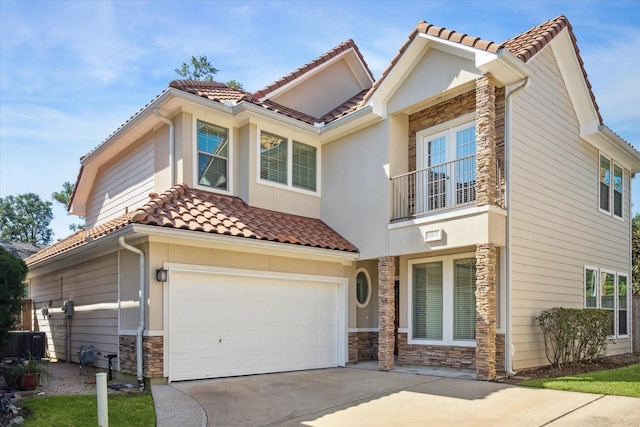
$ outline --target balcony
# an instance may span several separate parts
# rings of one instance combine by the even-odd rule
[[[404,174],[391,178],[392,190],[392,222],[417,218],[435,213],[475,204],[477,191],[476,186],[476,156],[473,155]],[[496,205],[502,207],[503,182],[500,164],[496,160]]]

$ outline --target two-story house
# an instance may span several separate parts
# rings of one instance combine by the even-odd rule
[[[116,369],[145,378],[170,381],[340,366],[376,358],[381,370],[392,370],[395,363],[474,369],[480,380],[547,363],[542,334],[535,320],[540,311],[554,306],[607,308],[615,313],[609,354],[631,352],[630,291],[630,188],[632,175],[640,170],[640,154],[603,124],[569,22],[562,15],[499,44],[423,22],[416,26],[380,78],[374,79],[354,41],[349,40],[254,94],[213,82],[176,81],[83,158],[69,211],[86,217],[86,228],[29,258],[31,289],[40,330],[48,331],[50,356],[75,361],[78,346],[91,343],[99,352],[96,364],[106,367],[106,355],[117,354]]]

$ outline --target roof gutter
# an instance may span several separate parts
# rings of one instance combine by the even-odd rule
[[[169,158],[170,180],[170,185],[172,188],[175,184],[174,158],[175,132],[175,127],[173,121],[166,117],[160,114],[159,109],[155,108],[153,111],[155,116],[163,122],[169,126]]]
[[[118,240],[119,245],[125,249],[135,253],[139,256],[139,325],[137,329],[136,342],[137,377],[139,390],[144,392],[143,365],[143,335],[145,324],[145,307],[146,303],[145,290],[145,276],[144,272],[145,266],[145,255],[143,251],[126,243],[122,235]]]
[[[506,303],[505,310],[506,323],[505,344],[505,370],[510,377],[516,375],[512,368],[514,350],[511,337],[512,328],[511,323],[511,284],[510,280],[511,274],[511,264],[510,266],[511,250],[510,202],[511,196],[510,190],[511,174],[510,166],[511,160],[511,122],[510,112],[511,108],[511,97],[529,86],[531,77],[526,77],[523,84],[517,87],[506,95],[505,102],[505,183],[506,187],[505,192],[505,204],[507,212],[506,221],[506,251],[505,256],[506,272],[505,283],[506,281],[505,292]]]

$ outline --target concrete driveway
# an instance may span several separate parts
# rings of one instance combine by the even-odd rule
[[[640,423],[640,399],[538,389],[460,379],[345,368],[327,369],[174,383],[170,386],[185,393],[201,404],[207,414],[207,426],[368,426],[457,426],[464,425],[483,426],[629,426],[638,427]]]

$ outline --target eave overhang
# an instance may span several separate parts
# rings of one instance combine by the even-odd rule
[[[120,229],[115,231],[103,237],[93,240],[64,252],[30,265],[30,272],[38,273],[37,276],[75,265],[83,261],[117,251],[120,247],[118,241],[119,237],[125,237],[128,244],[136,245],[148,242],[152,242],[222,250],[309,260],[339,263],[346,266],[351,266],[360,257],[359,253],[312,247],[293,244],[258,240],[235,236],[222,235],[148,225],[136,224],[130,224]]]

